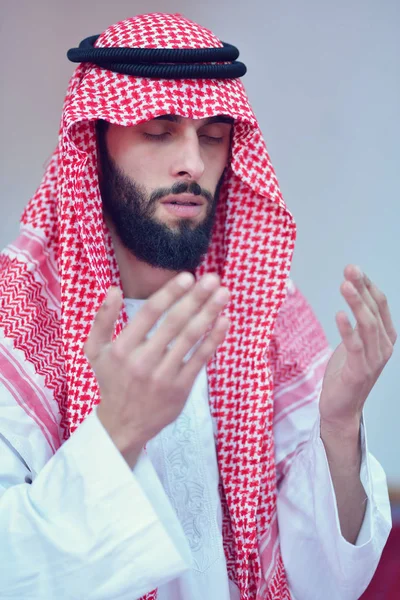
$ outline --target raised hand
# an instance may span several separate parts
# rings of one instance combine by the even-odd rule
[[[354,265],[348,265],[344,272],[346,281],[341,284],[341,293],[346,300],[356,320],[356,326],[353,328],[345,312],[341,311],[336,316],[336,321],[342,340],[330,359],[324,377],[320,401],[321,422],[333,428],[354,430],[358,428],[365,401],[392,354],[397,336],[391,317],[386,296]]]
[[[209,274],[196,283],[191,273],[181,273],[148,299],[132,321],[126,326],[116,340],[112,341],[115,322],[120,312],[122,301],[120,291],[115,287],[110,289],[105,301],[96,316],[85,347],[85,353],[94,371],[100,388],[101,400],[97,410],[99,418],[130,466],[134,465],[145,443],[178,417],[183,408],[197,375],[212,356],[225,337],[229,324],[228,319],[220,314],[229,300],[229,291],[221,286],[218,276]],[[168,310],[167,315],[153,335],[148,338],[149,331]],[[186,355],[195,347],[191,355]]]

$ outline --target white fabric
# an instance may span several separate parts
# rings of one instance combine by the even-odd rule
[[[71,437],[45,465],[38,465],[35,454],[46,455],[46,451],[37,447],[38,436],[30,453],[20,456],[12,442],[13,427],[16,419],[30,437],[31,421],[18,406],[8,419],[6,391],[1,393],[0,482],[0,597],[5,599],[134,600],[157,586],[160,600],[239,600],[238,589],[228,580],[221,536],[221,511],[218,493],[218,475],[212,421],[209,410],[206,374],[204,369],[198,377],[181,416],[147,445],[132,473],[93,412]],[[324,448],[319,436],[319,422],[317,418],[308,439],[294,458],[279,490],[278,515],[282,553],[294,600],[332,600],[354,600],[360,596],[374,571],[390,528],[390,514],[385,476],[381,467],[368,453],[363,427],[361,478],[368,497],[367,513],[356,545],[351,545],[341,536],[335,498]],[[276,454],[281,454],[280,438],[282,423],[275,430]],[[141,302],[130,302],[128,307],[131,317]],[[299,429],[305,429],[299,411]],[[31,476],[33,484],[25,482]],[[48,444],[42,437],[43,448]]]

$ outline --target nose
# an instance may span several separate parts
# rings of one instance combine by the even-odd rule
[[[172,164],[172,176],[175,178],[183,178],[195,181],[198,181],[203,174],[205,168],[201,153],[198,136],[194,131],[194,134],[185,136],[184,140],[181,140],[178,147],[174,149],[174,158]]]

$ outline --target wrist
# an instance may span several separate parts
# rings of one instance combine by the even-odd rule
[[[138,443],[131,440],[127,441],[122,435],[115,434],[110,436],[114,444],[131,469],[132,470],[136,464],[138,460],[142,450],[144,444]]]
[[[119,449],[118,446],[117,446],[123,458],[124,458],[131,470],[134,468],[139,458],[142,449],[135,448],[127,449]]]
[[[129,435],[116,423],[110,423],[107,418],[107,414],[103,414],[100,403],[97,409],[97,417],[117,449],[128,464],[129,468],[133,469],[140,455],[145,443],[138,438],[135,438],[130,430]]]
[[[337,419],[327,418],[320,414],[320,425],[321,437],[334,438],[340,440],[344,443],[351,443],[359,440],[361,425],[362,413],[341,419]]]
[[[343,422],[337,422],[327,421],[321,418],[320,425],[320,436],[325,448],[329,462],[349,468],[353,467],[359,469],[361,457],[360,430],[361,422],[360,418]]]

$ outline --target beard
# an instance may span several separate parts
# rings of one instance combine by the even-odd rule
[[[136,258],[154,267],[174,271],[193,271],[198,267],[210,244],[219,196],[224,174],[220,178],[214,195],[202,188],[195,182],[177,182],[170,188],[158,188],[149,195],[146,190],[121,171],[110,156],[106,146],[104,136],[99,136],[99,156],[101,168],[100,187],[104,213],[110,219],[121,242]],[[178,195],[182,193],[190,193],[197,196],[202,196],[206,203],[207,212],[202,222],[196,225],[192,224],[189,219],[179,219],[174,224],[174,229],[154,217],[158,202],[169,194]]]

